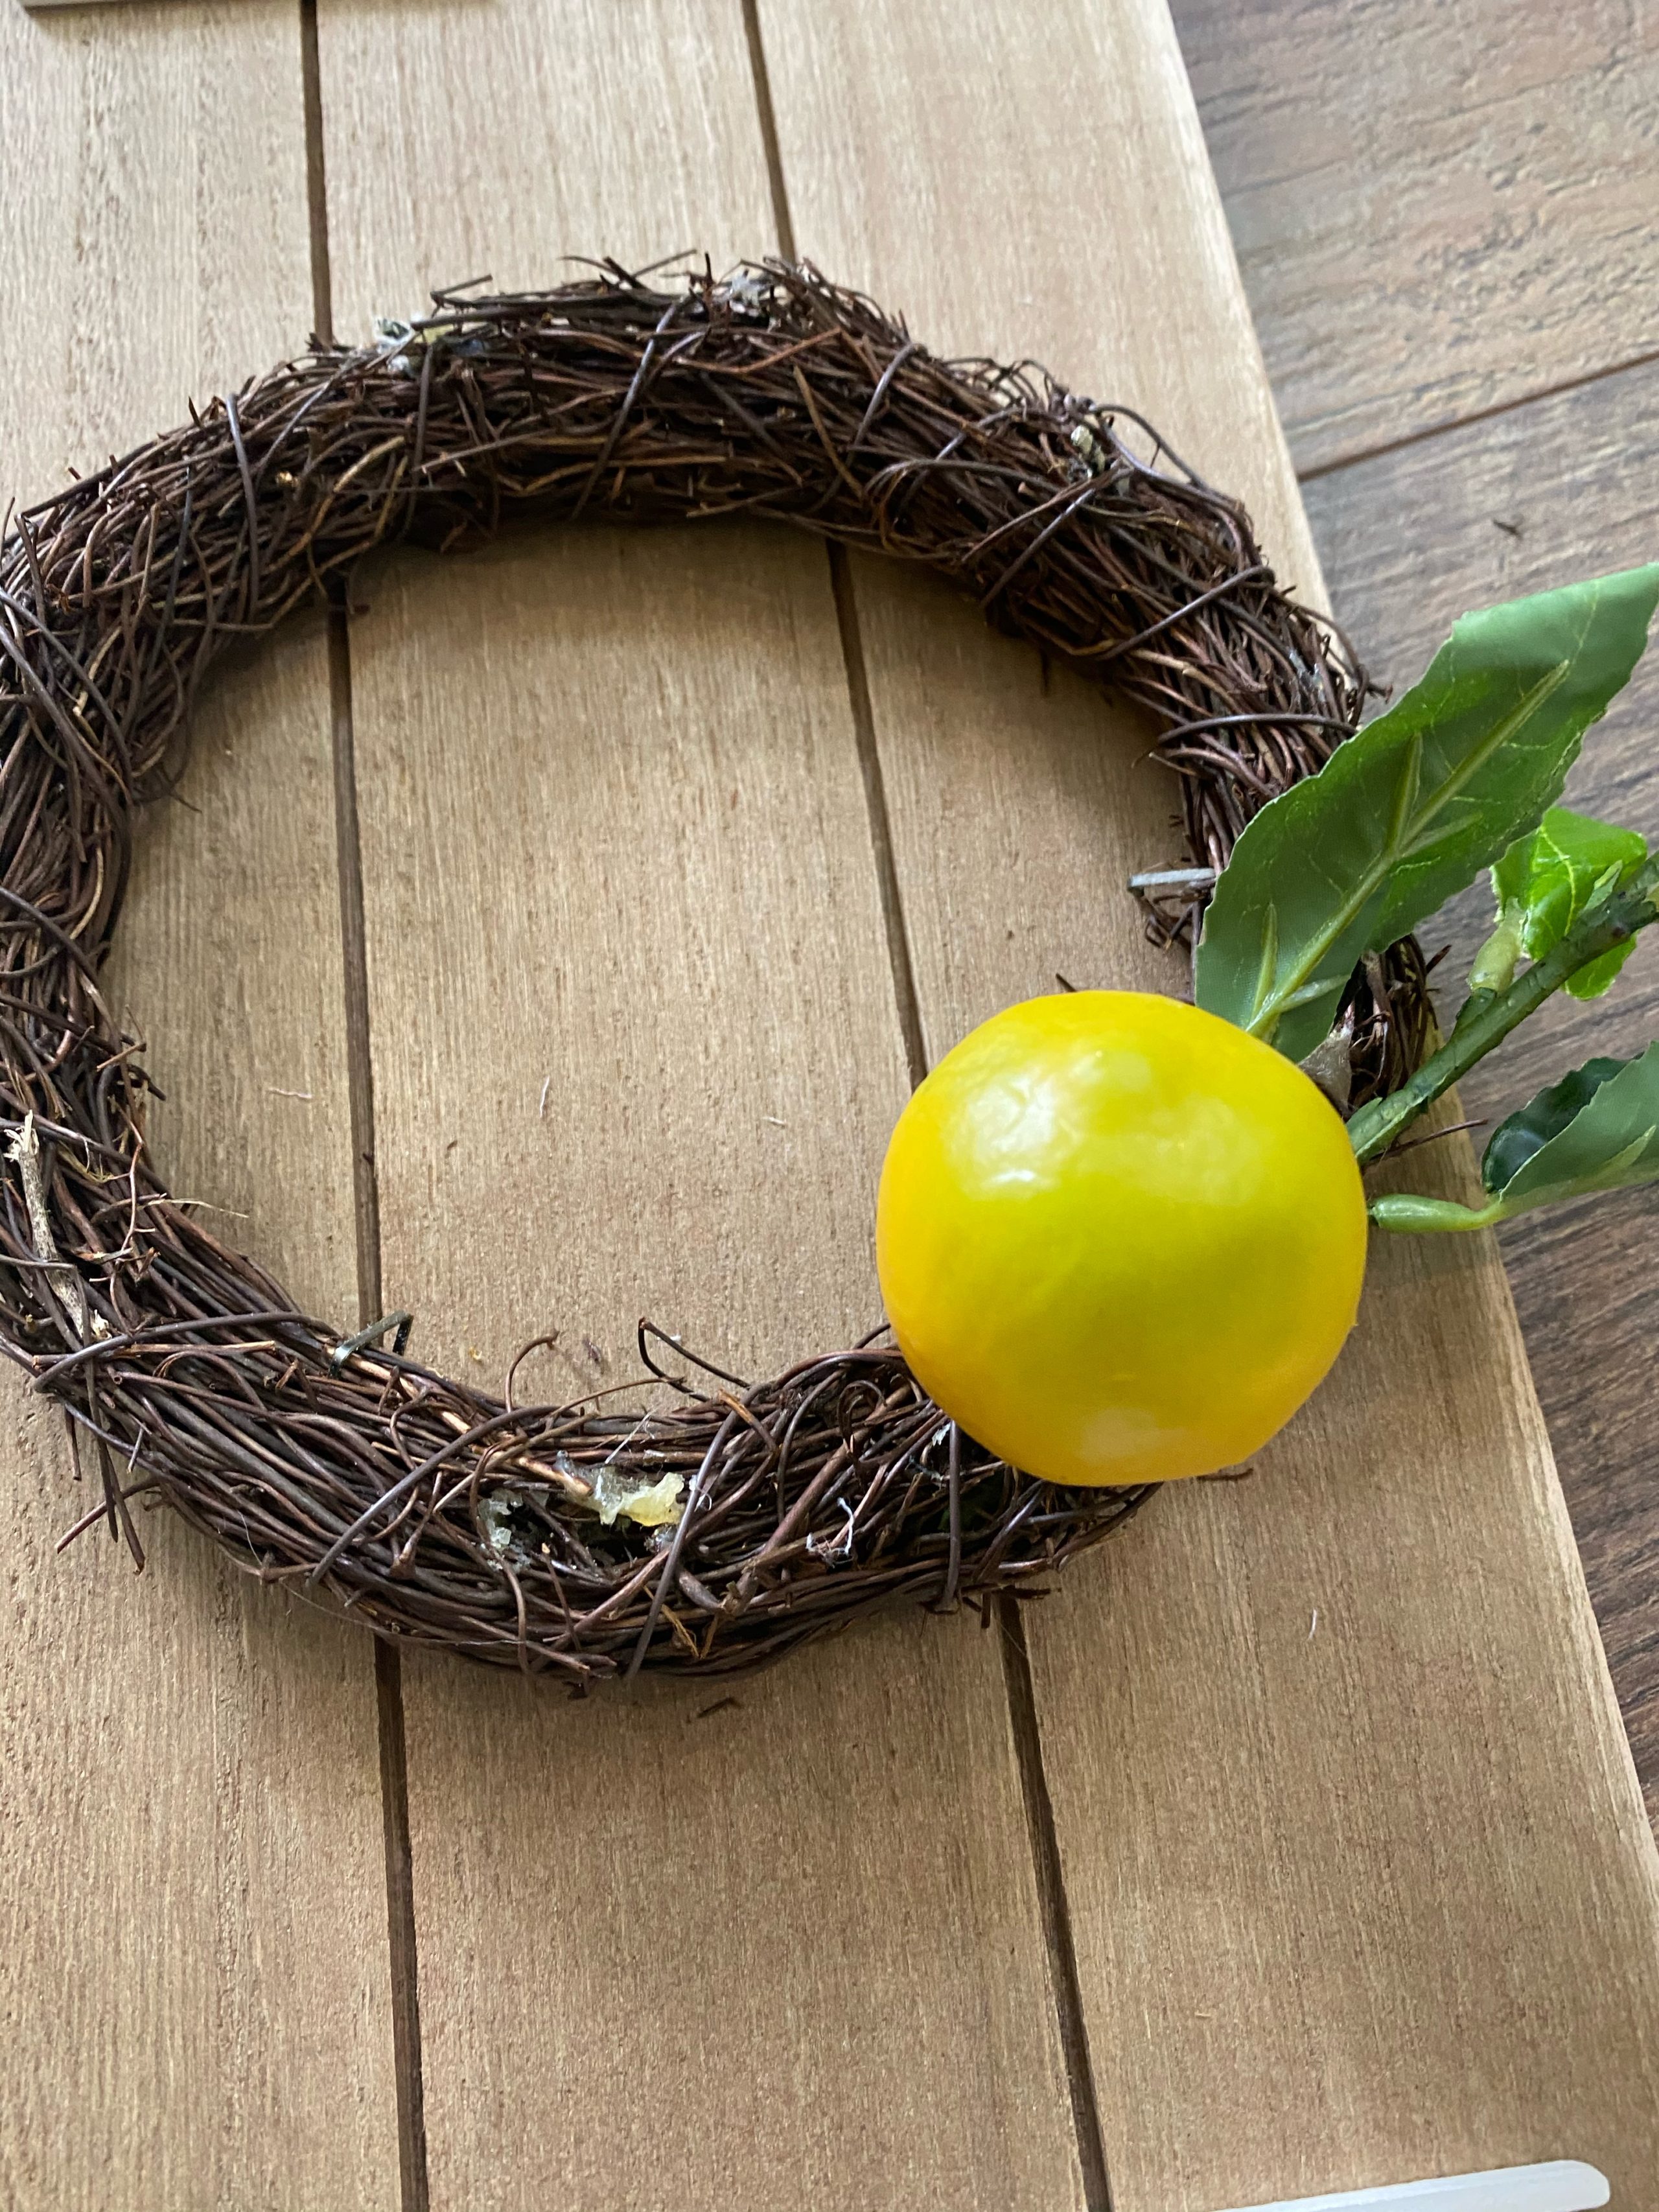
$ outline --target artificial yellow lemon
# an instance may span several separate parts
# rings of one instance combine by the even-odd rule
[[[919,1086],[894,1129],[877,1205],[878,1262],[889,1322],[921,1385],[969,1435],[1018,1468],[1060,1485],[1124,1485],[1209,1473],[1245,1460],[1283,1425],[1328,1372],[1357,1316],[1368,1229],[1361,1179],[1340,1115],[1300,1068],[1231,1024],[1172,999],[1131,992],[1079,992],[1017,1004],[972,1031]]]

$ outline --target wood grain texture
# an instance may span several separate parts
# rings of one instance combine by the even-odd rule
[[[386,2207],[396,2190],[374,1669],[364,1641],[246,1583],[167,1516],[142,1517],[151,1563],[142,1580],[100,1535],[57,1558],[53,1540],[88,1502],[72,1485],[58,1422],[9,1375],[3,1384],[8,1584],[0,1722],[6,1873],[0,1910],[0,2010],[8,2039],[0,2197],[9,2208]],[[0,478],[25,499],[182,415],[185,401],[265,363],[305,331],[310,303],[297,23],[291,8],[251,4],[225,13],[189,5],[79,21],[0,15],[0,157],[9,295],[28,301],[33,343],[0,357]],[[147,823],[112,990],[148,1030],[156,1078],[180,1100],[156,1116],[161,1158],[179,1191],[232,1212],[209,1217],[323,1304],[349,1304],[349,1176],[338,1050],[339,973],[325,673],[319,630],[301,626],[208,694],[181,801]]]
[[[1651,2053],[1659,2011],[1656,1869],[1495,1252],[1379,1251],[1364,1327],[1322,1395],[1246,1485],[1196,1485],[1163,1500],[1030,1620],[1033,1668],[1118,2212],[1172,2212],[1571,2150],[1599,2160],[1634,2203],[1650,2203],[1659,2127]],[[1279,445],[1261,432],[1260,372],[1198,165],[1146,151],[1187,145],[1191,122],[1162,9],[1127,3],[1062,23],[1040,49],[996,6],[906,10],[763,9],[785,177],[803,247],[912,309],[917,329],[996,347],[1012,330],[1087,389],[1142,392],[1173,438],[1266,518],[1269,548],[1310,576]],[[925,1028],[933,1048],[1060,968],[1074,981],[1176,983],[1109,890],[1162,844],[1170,804],[1133,728],[1028,663],[914,584],[861,568],[857,579],[872,699]],[[1112,209],[1117,225],[1080,283],[1073,250],[1078,206]],[[978,152],[1018,134],[1023,189]],[[1203,345],[1170,343],[1167,305],[1210,333]]]
[[[1659,539],[1659,368],[1644,367],[1319,478],[1307,494],[1338,607],[1384,679],[1409,683],[1462,610],[1652,557]],[[1652,1477],[1653,1387],[1647,1348],[1659,1323],[1659,1276],[1651,1257],[1656,1200],[1648,1192],[1564,1206],[1504,1227],[1500,1238],[1595,1608],[1651,1814],[1659,1818],[1659,1504]],[[1498,1118],[1564,1070],[1597,1053],[1633,1054],[1659,1031],[1659,950],[1645,937],[1612,994],[1586,1006],[1561,997],[1473,1073],[1462,1088],[1467,1112]],[[1567,797],[1587,811],[1629,823],[1659,843],[1659,663],[1651,653],[1602,723],[1589,734]],[[1443,969],[1455,992],[1488,921],[1490,900],[1479,890],[1457,901],[1425,939],[1452,947]]]
[[[205,1224],[222,1241],[258,1255],[307,1310],[346,1322],[356,1309],[349,1103],[345,1060],[325,621],[319,609],[215,678],[192,726],[191,757],[175,800],[157,808],[141,830],[132,891],[109,973],[109,992],[149,1045],[148,1062],[165,1095],[150,1108],[150,1136],[173,1191],[202,1205]]]
[[[652,538],[601,532],[520,540],[453,568],[410,564],[371,579],[353,640],[387,1296],[418,1307],[425,1354],[495,1377],[526,1337],[557,1327],[561,1349],[525,1372],[525,1388],[579,1392],[627,1373],[642,1310],[742,1373],[864,1333],[878,1316],[869,1231],[875,1171],[906,1081],[847,684],[823,549],[787,535],[726,530]],[[1082,2197],[995,1639],[911,1615],[875,1625],[753,1682],[604,1692],[585,1705],[441,1662],[404,1667],[432,2203],[620,2207],[1077,2206]],[[720,257],[764,250],[773,235],[767,178],[738,9],[514,5],[428,15],[323,4],[320,27],[333,264],[343,328],[417,296],[424,281],[489,267],[503,283],[550,282],[565,250],[647,258],[693,242]]]
[[[1659,198],[1659,14],[1639,0],[1579,0],[1569,8],[1408,0],[1175,0],[1174,15],[1291,447],[1302,469],[1320,466],[1659,349],[1652,278],[1653,212]]]

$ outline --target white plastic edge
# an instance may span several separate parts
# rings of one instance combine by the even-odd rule
[[[1528,2166],[1232,2209],[1232,2212],[1591,2212],[1610,2203],[1610,2185],[1595,2167],[1579,2160],[1562,2160]]]

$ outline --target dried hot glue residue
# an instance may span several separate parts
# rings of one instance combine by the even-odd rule
[[[671,1471],[654,1484],[640,1484],[630,1480],[628,1475],[606,1466],[600,1469],[594,1484],[592,1503],[604,1526],[612,1526],[619,1516],[625,1516],[640,1526],[653,1528],[674,1525],[681,1518],[680,1494],[684,1486],[683,1474]]]
[[[583,1499],[607,1528],[623,1517],[644,1528],[673,1528],[681,1518],[684,1477],[672,1470],[653,1483],[641,1483],[607,1464],[598,1471],[590,1497]],[[516,1547],[527,1547],[526,1522],[520,1516],[526,1508],[546,1508],[546,1493],[539,1486],[524,1483],[505,1483],[479,1501],[477,1516],[487,1543],[496,1554],[504,1556]],[[561,1474],[575,1472],[565,1454],[560,1452],[555,1460]]]

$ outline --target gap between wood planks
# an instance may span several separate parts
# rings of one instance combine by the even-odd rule
[[[353,1179],[358,1320],[365,1327],[383,1311],[379,1196],[374,1154],[374,1113],[364,903],[352,704],[348,587],[331,586],[328,620],[330,707]],[[430,2212],[405,1735],[399,1653],[394,1644],[375,1638],[374,1664],[402,2212]],[[301,50],[314,333],[319,343],[334,342],[316,0],[300,0]]]
[[[1015,1600],[999,1600],[998,1628],[1010,1729],[1019,1777],[1051,1995],[1072,2107],[1073,2134],[1086,2212],[1111,2212],[1112,2199],[1054,1816],[1044,1769],[1033,1680],[1025,1633]],[[829,545],[828,560],[885,931],[893,989],[911,1085],[918,1085],[927,1073],[927,1054],[910,946],[904,915],[849,558],[843,546]],[[793,262],[798,253],[757,0],[743,0],[743,16],[779,252]]]
[[[1630,371],[1659,362],[1659,349],[1651,349],[1466,413],[1407,432],[1395,439],[1380,441],[1297,470],[1298,483],[1310,483],[1428,442],[1443,436],[1590,386]]]

